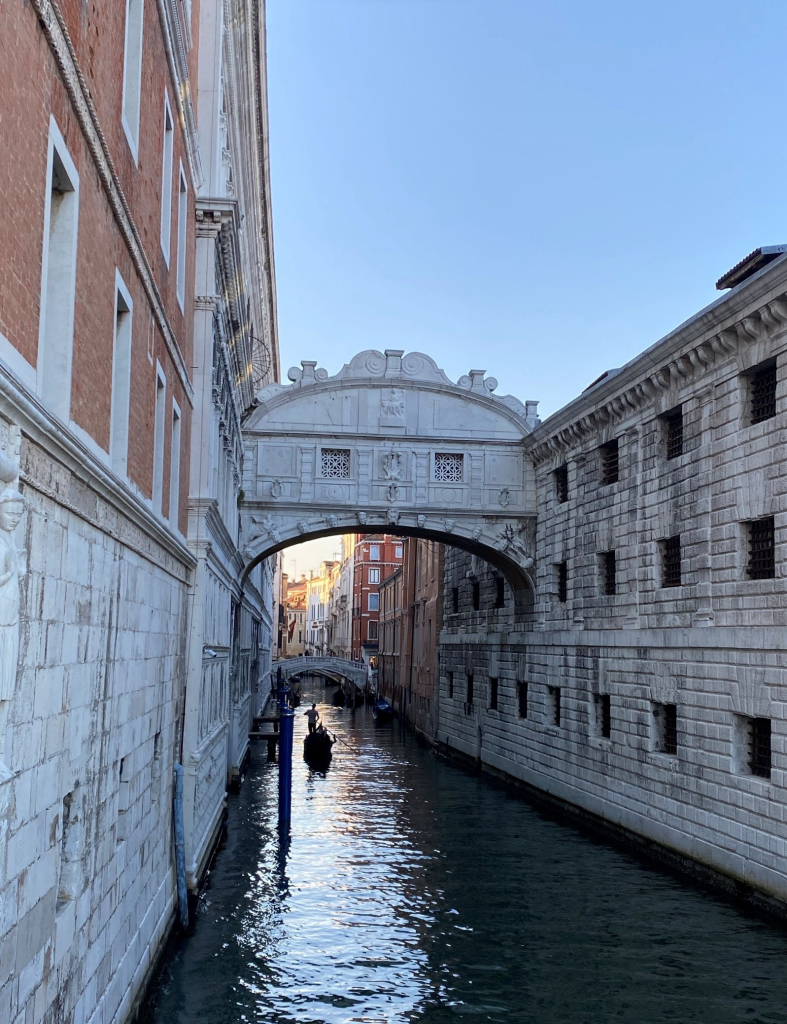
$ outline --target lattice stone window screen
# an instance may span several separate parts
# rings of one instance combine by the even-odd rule
[[[321,476],[336,479],[348,479],[350,476],[350,449],[326,448],[321,449]]]
[[[435,459],[434,472],[435,480],[439,482],[462,482],[463,478],[463,455],[451,453],[435,453]]]

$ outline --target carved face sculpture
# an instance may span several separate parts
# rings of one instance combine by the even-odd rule
[[[24,502],[20,495],[10,495],[4,499],[0,499],[0,529],[9,532],[13,532],[16,528],[21,520],[24,513]]]

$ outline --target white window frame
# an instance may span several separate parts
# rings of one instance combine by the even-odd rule
[[[141,89],[143,54],[144,14],[144,0],[126,0],[125,32],[124,37],[123,87],[122,102],[122,124],[135,164],[138,164],[138,155],[141,113]]]
[[[369,559],[372,561],[380,561],[380,545],[375,544],[369,546]]]
[[[371,612],[379,612],[379,592],[369,592],[367,602],[367,610]],[[376,601],[376,607],[372,607],[372,600]]]
[[[169,520],[173,530],[178,531],[178,523],[180,507],[180,468],[182,456],[182,418],[181,409],[173,397],[172,407],[170,474]]]
[[[187,223],[188,203],[188,186],[183,168],[182,162],[179,162],[178,191],[178,221],[177,244],[177,263],[176,267],[177,275],[176,289],[178,302],[182,312],[185,304]]]
[[[380,581],[380,568],[369,568],[368,573],[368,582],[371,584],[378,584]]]
[[[75,297],[78,243],[79,176],[54,117],[50,117],[45,201],[36,386],[37,392],[49,409],[68,424],[70,412]],[[71,188],[66,190],[56,212],[54,227],[52,219],[52,197],[55,161],[59,163]],[[52,274],[53,256],[60,260],[56,277]]]
[[[165,439],[166,391],[166,376],[158,360],[156,364],[155,386],[154,450],[153,469],[152,503],[155,512],[162,515],[164,486],[163,487]]]
[[[130,394],[133,336],[133,300],[117,268],[115,274],[115,299],[113,341],[113,366],[110,423],[110,458],[113,471],[122,477],[126,477],[128,470],[128,447],[130,428]],[[125,320],[121,323],[121,313],[125,313]]]
[[[166,264],[169,268],[171,247],[172,205],[172,194],[174,167],[174,122],[167,92],[165,88],[164,99],[162,173],[161,196],[162,196],[160,241]]]

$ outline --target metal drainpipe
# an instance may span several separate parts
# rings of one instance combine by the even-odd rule
[[[184,930],[188,928],[189,923],[188,898],[186,880],[185,845],[184,806],[183,800],[184,782],[184,770],[181,764],[176,763],[173,767],[174,777],[174,794],[173,807],[175,858],[177,893],[180,922]]]

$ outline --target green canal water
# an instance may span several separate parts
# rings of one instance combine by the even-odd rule
[[[690,1024],[773,1024],[787,1021],[787,932],[540,813],[503,789],[441,761],[395,725],[375,728],[368,708],[354,712],[324,707],[323,715],[342,741],[326,774],[314,773],[296,757],[293,786],[293,822],[289,846],[283,848],[276,830],[277,765],[266,763],[264,747],[257,750],[239,796],[230,798],[229,831],[200,900],[193,930],[169,949],[142,1015],[142,1024],[316,1024],[485,1021],[536,1024]],[[305,731],[305,718],[296,715],[296,754]]]

